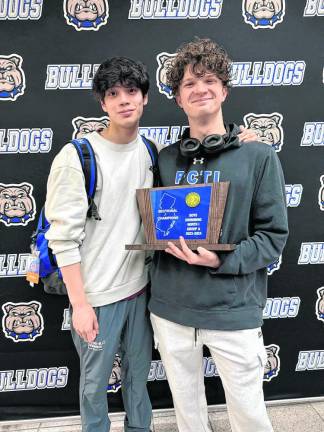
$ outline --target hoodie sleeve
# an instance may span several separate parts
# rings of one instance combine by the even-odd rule
[[[45,207],[45,216],[51,225],[46,235],[49,245],[56,257],[58,266],[61,267],[77,263],[81,261],[79,249],[85,237],[84,229],[86,220],[88,207],[84,176],[77,153],[72,144],[64,147],[56,157],[52,165],[47,185],[47,193]]]
[[[251,236],[237,244],[236,249],[231,253],[220,256],[222,263],[218,269],[209,269],[210,275],[225,274],[230,274],[235,275],[251,273],[259,269],[266,267],[277,259],[281,254],[286,242],[288,235],[287,209],[286,204],[284,179],[280,162],[275,151],[272,149],[267,155],[261,167],[256,184],[252,205],[251,218]]]

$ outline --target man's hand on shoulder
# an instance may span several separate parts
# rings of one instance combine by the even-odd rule
[[[197,253],[193,252],[187,245],[183,237],[180,237],[180,248],[175,245],[171,242],[168,242],[168,248],[165,249],[165,253],[166,252],[181,260],[186,262],[191,265],[197,265],[209,267],[214,268],[218,268],[221,263],[219,258],[217,254],[202,247],[197,247]]]
[[[96,315],[94,310],[92,306],[86,302],[82,304],[73,306],[72,321],[73,326],[78,335],[86,342],[90,343],[94,341],[96,337],[99,333],[99,327]]]
[[[241,142],[258,141],[258,137],[254,130],[245,128],[243,125],[239,125],[240,129],[241,132],[237,135],[239,139],[240,143]]]

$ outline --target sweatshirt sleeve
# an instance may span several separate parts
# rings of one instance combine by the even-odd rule
[[[257,181],[252,204],[252,209],[251,213],[252,221],[250,230],[251,234],[248,238],[240,242],[232,253],[226,254],[222,254],[221,258],[222,264],[218,269],[209,269],[211,275],[224,274],[231,274],[235,275],[251,273],[259,269],[266,267],[277,259],[281,254],[286,242],[288,235],[288,230],[287,211],[285,193],[285,184],[280,161],[275,152],[272,148],[261,166]]]
[[[84,231],[88,207],[84,176],[82,170],[76,151],[72,145],[67,145],[62,149],[53,162],[47,184],[47,193],[45,207],[45,216],[51,225],[46,235],[50,247],[55,255],[59,267],[65,266],[77,263],[81,261],[79,249],[85,237],[85,231]]]

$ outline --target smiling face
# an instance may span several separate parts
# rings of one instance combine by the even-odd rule
[[[198,74],[194,74],[191,67],[187,66],[185,70],[183,78],[180,84],[176,100],[179,106],[184,110],[188,117],[188,119],[207,119],[214,116],[218,116],[221,111],[221,105],[225,100],[228,92],[227,89],[219,78],[215,74],[208,71],[202,71]]]
[[[106,91],[105,98],[101,102],[102,109],[109,115],[110,123],[113,126],[124,128],[137,128],[141,117],[143,113],[143,109],[149,99],[147,95],[144,96],[139,88],[135,87],[125,87],[121,85],[116,85]]]

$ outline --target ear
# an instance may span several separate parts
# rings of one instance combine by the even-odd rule
[[[25,190],[26,193],[29,194],[31,190],[31,187],[29,185],[25,184],[24,183],[21,187],[21,189]]]
[[[11,309],[15,307],[15,305],[11,304],[6,304],[8,305],[4,306],[5,311],[8,313]]]
[[[256,117],[252,115],[249,115],[245,116],[245,121],[247,125],[247,127],[250,127],[252,121],[256,119]]]
[[[12,56],[7,59],[11,61],[18,67],[20,63],[20,61],[19,57],[15,56]]]
[[[228,88],[225,86],[223,86],[223,91],[222,89],[223,96],[222,101],[223,103],[226,99],[228,94]]]
[[[164,54],[165,55],[161,55],[158,57],[162,64],[169,58],[169,56]]]
[[[143,96],[143,104],[144,106],[147,105],[148,101],[148,94],[147,94]]]
[[[101,107],[104,112],[108,114],[107,108],[104,100],[100,100]]]
[[[85,122],[85,119],[81,118],[80,118],[76,120],[75,119],[74,123],[77,129],[79,129],[81,125]]]
[[[175,97],[176,102],[179,107],[182,108],[183,108],[181,100],[181,96],[180,95],[178,91]]]
[[[276,125],[279,125],[280,117],[277,115],[273,115],[275,116],[270,117],[275,121]]]
[[[30,304],[30,306],[31,307],[37,312],[39,308],[39,305],[37,303],[34,303]]]

